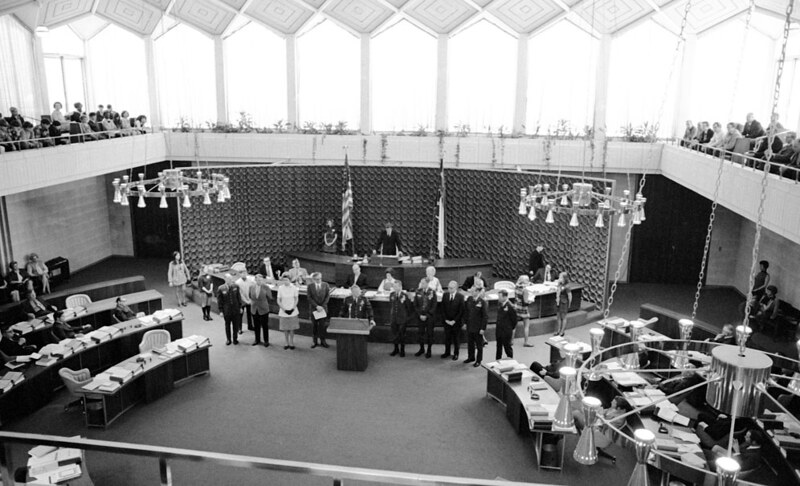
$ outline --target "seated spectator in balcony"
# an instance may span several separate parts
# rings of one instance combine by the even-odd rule
[[[22,127],[20,134],[20,148],[24,150],[25,149],[33,149],[41,147],[36,139],[36,137],[33,124],[27,121],[24,121]]]
[[[86,115],[81,115],[80,121],[81,133],[84,133],[85,135],[83,138],[90,141],[99,139],[99,135],[95,133],[89,123],[89,117]]]
[[[713,155],[717,149],[722,148],[725,134],[720,123],[718,122],[714,122],[713,127],[713,135],[710,141],[706,144],[705,153]]]
[[[703,121],[699,124],[698,131],[693,143],[692,147],[693,149],[702,151],[705,149],[705,145],[710,142],[714,134],[713,130],[709,126],[708,122]]]
[[[686,120],[686,126],[683,137],[680,141],[680,146],[685,147],[690,145],[692,141],[696,137],[697,133],[697,129],[691,120]]]
[[[101,121],[102,126],[104,130],[108,133],[108,138],[113,138],[119,136],[116,125],[114,123],[110,112],[106,111]]]
[[[108,104],[106,107],[106,109],[103,113],[105,117],[106,114],[109,114],[112,120],[114,119],[114,116],[118,114],[117,112],[113,110],[112,105]]]
[[[766,160],[767,156],[766,157],[767,148],[769,145],[769,141],[770,135],[766,135],[756,140],[753,150],[745,153],[746,156],[756,159]],[[783,147],[783,142],[780,136],[772,136],[773,139],[771,152],[774,154],[778,153]],[[765,164],[749,159],[745,159],[745,165],[752,168],[754,165],[758,169],[763,169]]]
[[[82,117],[84,116],[83,107],[82,103],[79,102],[74,104],[75,110],[71,113],[69,118],[71,122],[82,123]]]
[[[6,117],[6,121],[12,126],[22,127],[24,121],[23,117],[19,113],[17,107],[9,107],[10,116]]]
[[[785,131],[785,129],[779,121],[779,113],[774,113],[771,115],[769,128],[773,128],[777,134],[783,138],[783,135],[780,133]]]
[[[98,118],[101,119],[104,117],[104,114],[106,110],[105,105],[99,104],[96,113]]]
[[[30,253],[29,260],[26,266],[26,271],[29,277],[34,283],[34,287],[41,290],[41,292],[45,294],[50,292],[49,277],[49,270],[45,263],[40,259],[37,253]]]
[[[727,132],[723,140],[723,150],[726,151],[725,158],[730,159],[730,153],[735,149],[736,143],[739,139],[743,138],[742,135],[734,123],[727,123]]]
[[[800,170],[800,139],[795,138],[792,143],[791,148],[792,153],[789,157],[785,165],[778,168],[779,175],[790,177],[796,180],[798,179],[798,170]],[[779,159],[780,162],[783,159]],[[789,169],[795,169],[793,170],[787,170]]]
[[[100,139],[104,139],[108,138],[108,135],[104,133],[105,130],[101,122],[97,120],[97,113],[93,112],[89,114],[89,118],[88,125],[91,131],[91,132],[95,134],[95,140]]]
[[[51,122],[59,122],[60,126],[66,126],[66,120],[64,115],[61,110],[63,109],[63,105],[59,102],[55,102],[53,106],[55,108],[51,114]]]
[[[136,118],[134,126],[137,130],[139,133],[144,134],[146,133],[146,128],[147,118],[145,115],[141,115]]]
[[[55,145],[64,145],[67,143],[67,139],[61,136],[63,132],[62,125],[57,121],[55,121],[50,124],[49,129],[49,136],[52,138]]]
[[[11,152],[17,150],[17,148],[9,128],[7,121],[0,116],[0,153],[5,152]]]
[[[746,117],[746,122],[742,131],[742,137],[752,140],[765,135],[765,132],[763,127],[755,118],[753,113],[748,113]],[[750,147],[752,148],[755,142],[751,141]]]
[[[785,134],[785,138],[783,146],[780,150],[773,155],[772,162],[779,164],[788,164],[792,156],[795,152],[794,147],[794,142],[797,138],[796,133],[794,132],[789,132]]]
[[[55,140],[51,136],[50,130],[51,124],[48,119],[45,118],[41,120],[40,124],[34,127],[34,136],[38,141],[41,147],[51,147],[55,145]]]
[[[127,111],[123,111],[119,117],[119,127],[123,136],[129,136],[133,135],[133,132],[129,114]]]
[[[43,299],[38,298],[35,290],[32,289],[27,292],[26,300],[22,304],[22,311],[28,319],[33,319],[39,317],[44,317],[53,312],[57,311],[57,308]]]

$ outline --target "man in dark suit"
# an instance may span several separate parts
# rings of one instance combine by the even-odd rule
[[[58,343],[62,340],[74,338],[79,334],[92,331],[92,325],[78,326],[72,326],[66,322],[63,315],[63,311],[56,311],[54,314],[55,321],[51,330],[53,336]]]
[[[353,273],[347,276],[345,287],[351,287],[355,284],[361,288],[367,288],[367,283],[366,276],[361,272],[361,266],[357,263],[352,266]]]
[[[393,229],[393,226],[391,222],[387,222],[384,229],[380,234],[376,243],[376,247],[373,251],[373,254],[377,253],[383,255],[402,255],[402,247],[399,233]]]
[[[250,287],[249,292],[249,296],[251,301],[250,308],[253,320],[253,327],[255,338],[253,346],[257,345],[261,343],[261,334],[263,334],[263,343],[264,347],[269,347],[269,333],[268,326],[270,309],[270,305],[273,300],[272,292],[267,283],[266,278],[261,274],[257,274],[255,284]]]
[[[538,244],[531,254],[529,258],[529,273],[531,277],[535,276],[538,273],[543,271],[545,266],[544,257],[542,253],[544,247]]]
[[[83,114],[83,104],[79,102],[74,104],[75,111],[72,112],[69,117],[70,122],[79,123],[81,122],[81,118]]]
[[[486,288],[486,282],[482,275],[482,271],[476,271],[475,275],[467,277],[464,282],[461,288],[466,291],[470,291],[474,286],[479,286],[482,288]]]
[[[235,285],[232,275],[226,273],[225,278],[225,283],[220,286],[217,291],[217,298],[218,306],[223,315],[226,335],[226,345],[230,345],[233,338],[233,344],[238,344],[238,334],[241,327],[242,314],[241,313],[241,298],[239,294],[239,287]]]
[[[389,356],[395,356],[399,353],[400,357],[405,357],[405,334],[407,326],[414,317],[415,313],[413,299],[403,291],[402,282],[396,280],[394,284],[394,290],[390,295],[389,299],[390,311],[390,324],[393,336],[394,349]]]
[[[272,264],[270,257],[265,257],[262,261],[258,268],[257,274],[262,275],[265,279],[267,283],[273,283],[277,280],[280,273],[282,269],[279,265]]]
[[[313,339],[313,344],[310,348],[316,348],[318,344],[325,348],[329,347],[325,339],[325,331],[328,321],[328,306],[330,295],[330,289],[328,284],[322,281],[322,276],[320,272],[315,272],[311,274],[312,283],[307,287],[308,309],[312,321]],[[325,316],[318,318],[314,317],[314,312],[324,312]]]
[[[517,314],[513,304],[508,300],[508,291],[504,289],[499,291],[499,298],[496,325],[496,359],[501,360],[503,349],[509,358],[513,358],[512,342],[514,332],[517,322]]]
[[[488,320],[488,306],[484,298],[485,289],[474,288],[470,291],[470,295],[465,304],[466,327],[468,338],[468,357],[464,362],[465,364],[474,362],[473,366],[476,367],[480,366],[483,355],[483,347],[484,335]]]
[[[340,313],[340,317],[359,319],[367,319],[373,327],[375,324],[371,304],[367,298],[362,294],[359,286],[355,285],[351,287],[351,295],[344,299]]]
[[[18,113],[18,109],[15,107],[9,107],[10,116],[5,118],[10,126],[15,126],[22,127],[24,120],[22,116]]]
[[[428,287],[427,279],[422,279],[420,282],[414,298],[415,317],[418,324],[418,336],[420,348],[414,355],[418,357],[425,353],[426,358],[430,358],[433,338],[434,324],[434,319],[437,302],[437,296],[434,290]],[[425,349],[425,343],[427,343],[427,352]]]
[[[746,122],[742,131],[742,137],[749,139],[754,139],[766,135],[762,125],[755,118],[753,113],[748,113],[746,117]],[[751,144],[752,147],[752,141]]]
[[[464,295],[458,292],[458,284],[454,281],[449,282],[447,291],[443,295],[441,303],[445,338],[445,351],[441,358],[444,359],[450,356],[451,346],[452,344],[453,352],[452,360],[457,360],[459,355],[459,335],[461,330],[464,311],[465,301]]]
[[[88,124],[92,131],[99,134],[105,131],[104,127],[101,123],[97,121],[97,116],[95,112],[91,112],[89,115],[89,119]],[[99,138],[108,138],[106,134],[102,134]]]
[[[0,335],[0,352],[9,357],[28,355],[36,351],[35,346],[25,346],[25,338],[21,337],[15,340],[14,331],[9,327],[3,329]]]
[[[29,320],[37,317],[43,317],[52,312],[57,311],[56,307],[51,305],[45,300],[37,297],[35,290],[31,289],[27,294],[26,299],[22,304],[22,312],[26,315]]]

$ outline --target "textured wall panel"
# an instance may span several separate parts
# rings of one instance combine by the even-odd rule
[[[181,208],[183,250],[189,264],[244,261],[253,269],[264,255],[272,255],[273,259],[283,263],[285,251],[315,251],[320,249],[324,219],[331,217],[340,225],[343,172],[341,167],[232,167],[223,171],[231,180],[232,199],[229,203],[206,206],[197,203],[188,209]],[[544,213],[533,223],[518,214],[519,188],[536,183],[540,177],[528,173],[450,169],[446,171],[448,188],[447,219],[448,257],[485,258],[494,261],[496,277],[512,279],[527,271],[528,256],[537,242],[545,246],[547,259],[557,270],[568,269],[572,280],[585,285],[584,299],[600,303],[606,274],[608,228],[595,229],[593,217],[583,217],[578,228],[569,227],[566,216],[557,217],[556,225],[544,224]],[[437,169],[369,166],[352,168],[354,199],[354,232],[358,254],[370,252],[384,223],[390,219],[401,234],[406,252],[425,255],[429,252],[431,232],[439,181]],[[543,177],[540,182],[556,183],[556,178]],[[560,183],[571,183],[572,179],[562,177]]]

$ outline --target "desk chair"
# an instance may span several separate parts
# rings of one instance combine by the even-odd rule
[[[170,342],[171,338],[169,332],[165,330],[152,330],[145,333],[139,346],[140,353],[144,353],[152,350],[152,349],[161,347]]]
[[[85,368],[77,371],[74,371],[68,368],[61,368],[59,371],[59,375],[71,395],[79,398],[65,405],[64,411],[68,412],[72,406],[84,403],[84,396],[81,390],[83,386],[93,381],[89,370]]]
[[[86,294],[76,294],[67,297],[65,303],[66,307],[74,309],[79,306],[84,306],[84,307],[92,302],[91,298]]]
[[[510,292],[514,292],[516,287],[515,283],[510,281],[497,281],[496,283],[495,281],[493,288],[496,290],[504,289],[510,291]]]

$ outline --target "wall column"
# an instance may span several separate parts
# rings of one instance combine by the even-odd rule
[[[448,105],[447,101],[448,93],[448,34],[439,34],[437,41],[437,76],[436,99],[435,130],[448,131]]]
[[[528,49],[530,34],[520,34],[518,39],[516,84],[515,97],[515,103],[512,133],[519,134],[525,132],[527,109],[527,97],[529,70],[528,67]]]
[[[217,124],[226,124],[229,122],[227,102],[225,76],[225,67],[224,42],[221,36],[214,36],[215,79],[216,81]]]
[[[685,34],[685,40],[683,48],[683,56],[677,71],[678,87],[676,95],[675,108],[675,114],[671,133],[659,129],[659,136],[671,136],[673,137],[682,136],[685,126],[685,120],[691,119],[696,110],[693,104],[692,94],[693,82],[693,74],[695,70],[695,58],[697,42],[697,34]],[[658,96],[663,96],[663,93],[657,93]],[[692,120],[696,123],[702,120]]]
[[[593,158],[589,163],[594,166],[602,166],[605,155],[605,141],[607,137],[607,109],[610,60],[611,48],[613,37],[611,34],[603,34],[600,40],[598,57],[597,61],[595,77],[595,92],[593,120],[592,120],[594,144],[595,148]]]
[[[371,83],[370,34],[366,33],[361,33],[361,73],[360,86],[361,90],[360,115],[360,132],[365,135],[371,133],[372,129],[371,120],[372,122]]]
[[[297,79],[297,39],[295,34],[286,35],[286,54],[287,64],[286,68],[287,80],[287,121],[293,126],[297,126],[299,117]]]
[[[157,79],[156,66],[154,48],[154,41],[151,35],[144,38],[147,82],[149,99],[149,113],[148,118],[153,129],[158,129],[162,128],[162,122],[161,118]],[[165,119],[164,123],[168,122]]]

